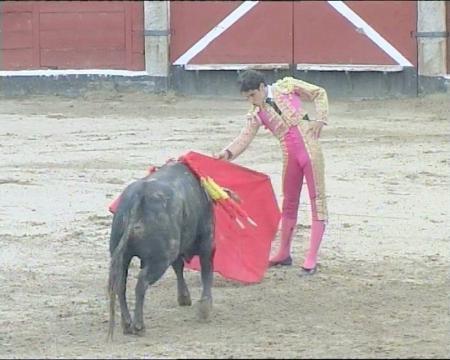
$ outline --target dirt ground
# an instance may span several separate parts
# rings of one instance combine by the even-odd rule
[[[208,323],[197,322],[195,307],[177,306],[175,275],[171,269],[147,293],[144,313],[147,331],[144,337],[124,336],[117,325],[114,344],[107,343],[108,302],[106,284],[109,263],[108,242],[112,217],[107,210],[108,203],[130,182],[145,175],[149,164],[159,165],[190,150],[211,154],[221,149],[239,132],[248,106],[242,99],[215,99],[149,95],[92,93],[81,98],[29,97],[0,100],[0,358],[58,357],[97,358],[405,358],[449,358],[449,228],[450,96],[442,94],[412,99],[349,101],[330,100],[330,124],[322,133],[330,217],[320,254],[318,275],[305,279],[297,275],[308,245],[309,207],[307,192],[302,194],[297,231],[293,246],[294,267],[269,269],[260,285],[244,285],[215,276],[213,292],[214,304],[212,319]],[[276,194],[281,202],[281,154],[277,141],[262,127],[250,148],[235,162],[270,175]],[[187,271],[186,276],[194,302],[199,299],[201,287],[199,273]],[[138,262],[132,261],[128,295],[132,306]]]

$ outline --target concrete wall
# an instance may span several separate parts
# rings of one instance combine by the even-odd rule
[[[48,76],[8,76],[0,77],[0,96],[22,96],[31,94],[73,96],[81,96],[92,91],[104,91],[115,92],[136,91],[148,93],[165,92],[170,89],[182,95],[219,96],[232,97],[236,98],[240,96],[237,81],[238,71],[228,70],[216,70],[188,71],[178,67],[172,67],[170,77],[154,76],[138,76],[70,75]],[[403,71],[390,73],[376,72],[313,71],[281,70],[262,70],[269,84],[285,76],[293,76],[326,88],[330,97],[335,99],[344,98],[365,99],[374,98],[411,97],[417,95],[417,79],[415,69],[411,69]],[[435,82],[429,86],[435,86]]]
[[[10,97],[34,95],[55,95],[69,97],[79,97],[97,91],[105,91],[113,93],[117,93],[131,91],[137,91],[145,93],[154,93],[165,92],[167,89],[167,79],[162,77],[144,76],[133,76],[133,77],[109,75],[110,76],[90,75],[60,75],[58,76],[4,76],[0,77],[0,97]]]
[[[447,73],[446,65],[447,47],[447,39],[445,35],[447,31],[446,26],[446,1],[418,1],[418,22],[417,27],[418,49],[418,74],[425,76],[440,76]]]
[[[336,99],[341,98],[365,99],[372,98],[407,97],[417,96],[417,77],[414,67],[403,71],[390,73],[376,72],[314,71],[282,70],[262,70],[267,82],[271,83],[285,76],[292,76],[318,85],[326,88],[329,96]],[[228,70],[211,70],[187,71],[178,66],[172,68],[170,85],[176,92],[188,95],[219,96],[236,97],[240,96],[237,81],[238,71]]]
[[[418,49],[418,73],[419,79],[418,89],[419,93],[427,93],[449,91],[449,80],[443,77],[450,72],[447,68],[447,58],[448,54],[447,47],[447,40],[449,29],[447,29],[446,20],[446,5],[448,6],[445,1],[417,1],[418,11],[417,37]]]
[[[167,1],[144,1],[144,25],[145,47],[145,63],[147,73],[151,76],[156,76],[167,77],[169,74],[169,27],[169,5]]]

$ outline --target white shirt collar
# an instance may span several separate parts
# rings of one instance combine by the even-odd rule
[[[272,90],[272,86],[271,85],[267,85],[267,98],[273,98]]]

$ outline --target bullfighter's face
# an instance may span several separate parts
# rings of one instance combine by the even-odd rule
[[[242,92],[242,94],[249,102],[255,106],[263,107],[264,102],[267,95],[267,87],[263,84],[265,83],[261,83],[258,89],[251,90]]]

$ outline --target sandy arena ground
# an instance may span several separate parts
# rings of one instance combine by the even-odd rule
[[[326,160],[326,173],[330,218],[320,254],[320,272],[307,280],[296,275],[308,245],[309,213],[307,192],[302,194],[297,231],[293,247],[294,267],[269,269],[262,283],[250,286],[228,281],[215,274],[213,316],[208,323],[198,323],[194,307],[177,306],[175,275],[171,269],[147,293],[144,313],[147,331],[144,337],[124,336],[117,325],[115,343],[106,343],[108,312],[106,284],[109,263],[108,242],[112,217],[107,210],[108,203],[130,182],[145,175],[148,164],[159,165],[190,150],[211,154],[226,145],[240,131],[247,105],[242,99],[219,100],[135,94],[106,94],[92,93],[83,98],[31,97],[0,100],[0,358],[58,357],[111,358],[139,357],[162,358],[326,358],[449,358],[449,230],[450,95],[379,101],[331,101],[330,125],[323,131],[322,142]],[[281,202],[281,155],[278,142],[262,127],[251,147],[235,162],[270,175],[277,195]],[[194,302],[200,298],[199,273],[187,271],[186,276]],[[133,260],[128,288],[132,309],[138,262]]]

